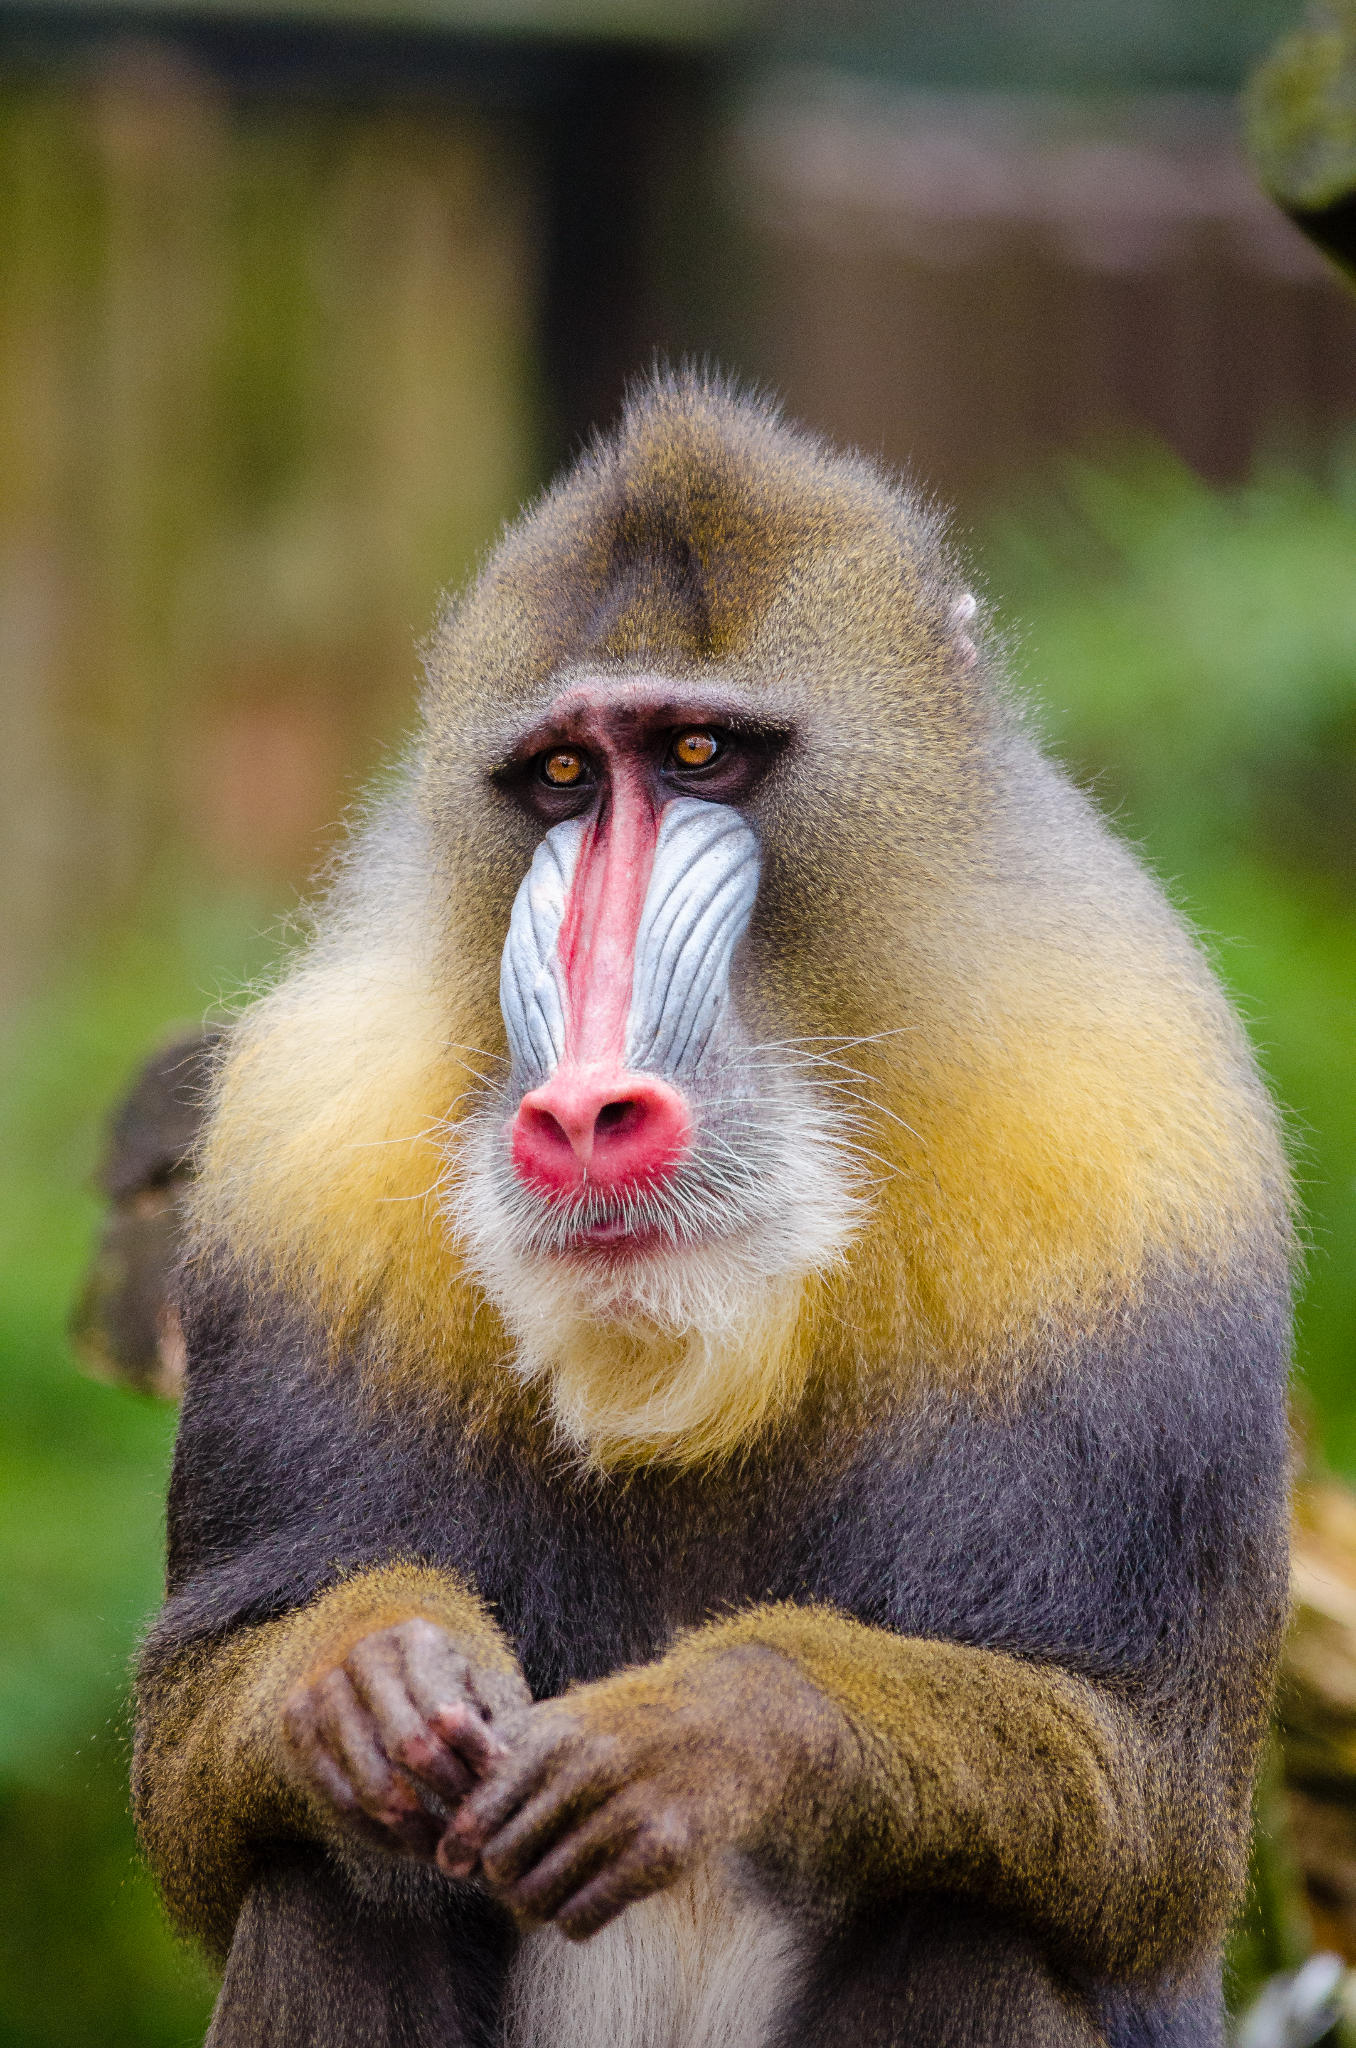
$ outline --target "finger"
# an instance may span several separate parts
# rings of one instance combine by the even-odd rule
[[[317,1725],[315,1696],[310,1688],[303,1688],[287,1701],[284,1711],[284,1729],[286,1738],[306,1777],[339,1809],[346,1812],[358,1810],[358,1797],[348,1777],[323,1746]]]
[[[466,1677],[467,1690],[489,1721],[499,1724],[532,1706],[532,1695],[524,1677],[516,1668],[507,1670],[489,1670],[468,1666]]]
[[[456,1806],[476,1779],[473,1773],[447,1745],[412,1702],[399,1669],[398,1654],[392,1646],[384,1652],[378,1647],[366,1656],[351,1656],[346,1668],[356,1696],[373,1720],[377,1742],[390,1763],[431,1789],[450,1806]]]
[[[427,1620],[417,1618],[405,1623],[396,1633],[401,1670],[412,1699],[426,1716],[448,1701],[466,1694],[467,1665],[465,1657],[455,1650],[445,1631]]]
[[[435,1849],[435,1862],[445,1875],[455,1878],[467,1879],[477,1874],[479,1867],[479,1855],[477,1851],[464,1845],[454,1837],[450,1826],[443,1834]]]
[[[468,1701],[459,1701],[436,1708],[429,1717],[429,1725],[461,1764],[464,1778],[459,1797],[481,1781],[509,1754],[506,1744],[484,1721],[478,1708]]]
[[[412,1786],[394,1769],[376,1741],[375,1724],[357,1699],[346,1673],[336,1670],[316,1688],[316,1727],[320,1742],[350,1782],[363,1812],[416,1854],[431,1857],[436,1845],[439,1826],[421,1805]]]
[[[498,1762],[487,1778],[467,1797],[453,1821],[450,1832],[461,1847],[477,1855],[484,1844],[541,1785],[549,1769],[555,1738],[533,1742],[530,1736]]]
[[[629,1905],[670,1886],[681,1876],[686,1865],[686,1831],[662,1824],[645,1827],[627,1852],[612,1862],[555,1912],[554,1922],[569,1939],[582,1942],[601,1930]]]
[[[313,1785],[324,1794],[339,1811],[347,1814],[361,1811],[357,1794],[345,1773],[315,1738],[301,1751],[307,1773]]]
[[[620,1799],[613,1799],[565,1836],[516,1882],[496,1887],[503,1902],[522,1920],[537,1922],[547,1921],[607,1865],[619,1859],[631,1845],[640,1824],[638,1815],[622,1812]]]
[[[493,1717],[471,1665],[453,1647],[444,1631],[423,1620],[414,1620],[399,1631],[399,1651],[405,1687],[414,1706],[447,1746],[459,1756],[471,1776],[457,1792],[457,1799],[506,1753],[506,1744],[498,1733],[491,1734],[486,1723]]]
[[[512,1884],[539,1861],[560,1839],[609,1799],[618,1788],[586,1768],[554,1777],[481,1845],[481,1864],[491,1881],[501,1887]]]
[[[410,1697],[420,1712],[430,1719],[438,1709],[456,1701],[474,1697],[471,1688],[472,1675],[466,1658],[454,1648],[444,1630],[426,1620],[414,1619],[398,1630],[401,1667]]]
[[[324,1744],[333,1732],[327,1727],[322,1733],[321,1716],[323,1710],[316,1688],[308,1688],[289,1701],[284,1714],[286,1735],[313,1790],[320,1793],[364,1838],[391,1847],[390,1832],[364,1812],[357,1789],[347,1771]],[[403,1829],[403,1846],[424,1857],[430,1853],[431,1845],[423,1829]]]

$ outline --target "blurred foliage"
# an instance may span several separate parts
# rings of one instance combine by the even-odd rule
[[[1313,1244],[1301,1320],[1301,1357],[1331,1458],[1356,1474],[1356,1111],[1350,1081],[1356,974],[1356,467],[1335,459],[1326,478],[1277,467],[1236,492],[1212,492],[1154,448],[1067,464],[1013,501],[983,534],[980,552],[1048,739],[1142,847],[1212,945],[1292,1118]],[[61,1332],[97,1218],[89,1183],[108,1106],[160,1032],[260,971],[276,951],[261,903],[168,879],[172,862],[154,874],[137,913],[67,962],[10,1022],[0,1068],[0,1793],[0,2044],[5,2048],[164,2048],[200,2037],[211,1997],[208,1978],[171,1940],[135,1858],[126,1808],[125,1670],[139,1629],[158,1599],[163,1488],[174,1423],[168,1408],[76,1375]],[[1294,1953],[1298,1939],[1259,1893],[1235,1951],[1238,1987]]]
[[[1322,208],[1349,194],[1356,183],[1356,7],[1351,0],[1333,0],[1312,10],[1304,26],[1283,38],[1249,80],[1244,101],[1246,135],[1258,180],[1286,208]]]
[[[0,1046],[0,1736],[0,2037],[5,2048],[166,2048],[202,2037],[212,1992],[206,1973],[170,1939],[149,1880],[137,1867],[128,1815],[126,1672],[136,1637],[161,1596],[163,1495],[175,1417],[169,1406],[85,1380],[74,1373],[62,1331],[100,1207],[90,1186],[109,1106],[168,1021],[199,1016],[218,990],[236,988],[261,970],[279,947],[262,933],[264,906],[218,893],[185,894],[160,876],[147,891],[137,918],[55,974],[44,993],[13,1018]]]
[[[1299,1315],[1298,1363],[1315,1403],[1321,1447],[1337,1469],[1356,1477],[1356,1249],[1356,773],[1356,450],[1337,450],[1322,477],[1296,466],[1263,469],[1246,488],[1214,492],[1155,446],[1111,462],[1069,461],[1011,505],[987,537],[984,559],[1049,742],[1141,849],[1204,938],[1240,1006],[1287,1116],[1307,1221],[1308,1264]]]
[[[1356,0],[1330,0],[1311,9],[1305,27],[1284,38],[1248,81],[1243,102],[1246,145],[1259,183],[1353,283],[1356,279]]]

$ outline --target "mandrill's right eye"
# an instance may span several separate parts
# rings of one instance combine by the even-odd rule
[[[597,798],[600,780],[598,757],[584,747],[562,742],[509,762],[493,772],[493,781],[523,809],[553,824],[581,815]]]
[[[585,778],[585,758],[579,753],[570,749],[559,749],[543,756],[540,765],[541,778],[552,786],[558,788],[567,788],[577,784]]]

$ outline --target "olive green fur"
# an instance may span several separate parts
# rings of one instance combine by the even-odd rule
[[[234,1634],[158,1668],[142,1667],[133,1786],[142,1849],[155,1871],[171,1920],[221,1964],[226,1960],[241,1907],[260,1870],[261,1844],[322,1841],[343,1861],[349,1846],[330,1813],[299,1788],[283,1735],[283,1706],[294,1688],[310,1676],[339,1664],[358,1637],[416,1614],[443,1627],[466,1656],[485,1669],[513,1668],[512,1654],[479,1599],[447,1574],[399,1564],[353,1576],[290,1615]]]

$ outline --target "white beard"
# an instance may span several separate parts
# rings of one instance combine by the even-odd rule
[[[589,1453],[638,1454],[727,1438],[722,1414],[754,1424],[763,1410],[794,1391],[796,1328],[808,1278],[839,1263],[865,1207],[850,1155],[830,1133],[812,1093],[784,1085],[765,1100],[756,1191],[744,1195],[728,1234],[654,1246],[639,1253],[565,1253],[537,1248],[530,1239],[530,1210],[507,1162],[497,1114],[463,1125],[448,1205],[450,1222],[468,1264],[503,1317],[514,1346],[508,1365],[525,1381],[549,1380],[557,1419],[566,1437]]]

